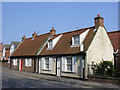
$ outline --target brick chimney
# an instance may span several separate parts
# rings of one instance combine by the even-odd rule
[[[37,35],[35,31],[32,35],[32,36],[34,39]]]
[[[26,39],[25,35],[22,37],[22,41],[24,41]]]
[[[55,31],[53,26],[51,31],[50,29],[50,33],[52,36],[56,34],[56,29]]]
[[[101,15],[99,14],[98,13],[97,17],[94,18],[95,24],[95,29],[99,28],[98,27],[98,26],[102,26],[103,28],[104,24],[104,18],[99,16]]]
[[[3,42],[0,43],[2,46],[3,44]]]

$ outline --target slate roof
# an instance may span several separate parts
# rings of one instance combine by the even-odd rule
[[[45,33],[47,34],[43,34],[38,36],[36,36],[33,40],[32,37],[24,40],[18,47],[11,56],[11,57],[16,56],[32,56],[37,55],[37,54],[44,44],[49,37],[50,35],[50,33]]]
[[[72,54],[76,54],[81,53],[80,48],[81,47],[71,47],[72,43],[72,36],[75,35],[79,35],[89,29],[90,29],[88,33],[88,34],[83,42],[85,46],[84,47],[86,51],[89,46],[94,36],[96,31],[94,31],[95,27],[87,27],[89,28],[85,28],[73,31],[62,33],[61,32],[62,37],[61,37],[55,46],[52,50],[47,50],[47,43],[46,45],[43,49],[39,55],[61,55]],[[53,37],[53,38],[57,36],[56,35],[54,36]]]
[[[11,45],[13,43],[15,46],[15,48],[21,43],[17,41],[12,41]]]
[[[115,52],[118,48],[119,50],[118,54],[119,52],[120,54],[120,30],[116,31],[108,32],[108,35],[112,43],[114,50]]]

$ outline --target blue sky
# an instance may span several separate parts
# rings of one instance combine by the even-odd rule
[[[57,33],[61,33],[69,31],[76,30],[76,27],[80,28],[84,28],[94,26],[94,17],[96,17],[98,13],[99,14],[104,18],[104,24],[107,30],[107,31],[111,31],[118,30],[118,3],[116,2],[73,2],[3,2],[2,7],[2,39],[3,43],[11,43],[11,41],[20,41],[22,40],[22,36],[24,35],[28,38],[31,37],[34,31],[38,32],[40,34],[46,33],[50,31],[50,29],[54,26],[55,30],[56,28]]]

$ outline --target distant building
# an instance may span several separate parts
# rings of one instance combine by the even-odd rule
[[[16,41],[12,41],[10,47],[10,57],[12,54],[20,43],[21,42]],[[8,59],[8,63],[10,63],[10,59]]]
[[[11,55],[20,43],[21,42],[16,41],[12,41],[10,48],[10,55]]]
[[[3,43],[0,43],[0,60],[2,60],[3,52],[3,47],[4,47]]]
[[[114,61],[115,65],[115,69],[118,71],[120,71],[120,30],[116,31],[108,32],[108,35],[112,43],[114,49],[114,53],[115,63]]]
[[[2,60],[9,60],[10,58],[10,44],[5,44],[3,48],[3,55]]]

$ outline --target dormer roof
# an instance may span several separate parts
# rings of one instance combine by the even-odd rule
[[[79,35],[84,32],[88,30],[89,29],[90,29],[88,34],[83,42],[85,45],[85,49],[86,51],[89,46],[93,38],[96,31],[94,31],[95,27],[87,27],[89,28],[85,28],[72,31],[68,32],[62,33],[61,32],[62,36],[58,42],[57,43],[55,47],[51,50],[47,50],[47,43],[46,45],[43,49],[39,55],[63,55],[70,54],[74,54],[83,53],[80,51],[80,47],[71,47],[72,40],[72,36],[75,35]],[[52,39],[56,37],[59,35],[57,35],[52,38]]]

